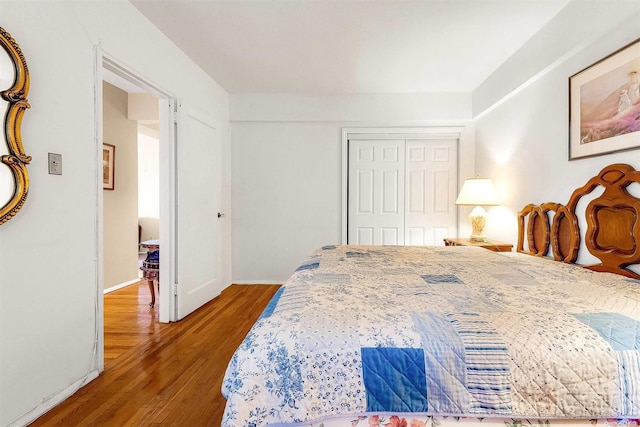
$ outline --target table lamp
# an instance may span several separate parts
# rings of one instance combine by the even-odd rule
[[[472,227],[472,232],[469,241],[474,242],[487,242],[489,238],[484,234],[484,230],[487,220],[487,214],[482,206],[490,206],[498,204],[498,197],[492,182],[490,179],[474,178],[476,179],[466,179],[456,201],[456,205],[462,205],[475,206],[469,217]]]

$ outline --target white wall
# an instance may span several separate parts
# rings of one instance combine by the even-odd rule
[[[338,126],[333,123],[237,123],[232,125],[232,179],[233,221],[233,282],[259,283],[264,282],[279,283],[288,277],[312,250],[323,245],[339,243],[341,234],[340,132]]]
[[[581,186],[605,166],[612,163],[626,162],[640,169],[640,151],[631,151],[572,161],[568,161],[568,77],[640,37],[640,2],[618,1],[594,2],[574,1],[526,45],[474,93],[474,108],[481,106],[486,109],[476,121],[476,156],[478,172],[493,178],[504,197],[504,206],[491,210],[487,231],[490,237],[513,243],[517,241],[517,211],[529,203],[557,202],[566,203],[574,189]],[[554,64],[546,63],[553,58],[544,57],[542,62],[537,52],[553,52]],[[587,31],[584,27],[585,22],[594,23]]]
[[[25,113],[22,132],[26,153],[34,158],[29,168],[31,186],[26,204],[16,217],[0,227],[0,426],[24,424],[95,375],[98,368],[97,326],[98,287],[96,257],[96,219],[99,194],[96,189],[98,144],[95,135],[94,95],[96,46],[128,67],[223,124],[223,152],[229,157],[228,106],[227,94],[158,31],[127,1],[0,1],[1,24],[19,43],[26,57],[31,75],[31,88],[28,98],[32,108]],[[63,176],[47,175],[47,152],[61,153],[63,157]],[[230,257],[225,250],[223,282],[230,283]],[[230,231],[224,222],[223,248],[230,248]],[[228,188],[223,188],[224,204],[228,212],[230,202]],[[230,180],[228,167],[222,181],[228,185]]]
[[[271,94],[230,94],[232,143],[233,283],[283,283],[311,251],[323,245],[340,243],[342,226],[342,150],[341,133],[343,127],[376,126],[408,126],[457,124],[466,126],[464,148],[461,152],[461,179],[473,175],[473,126],[470,122],[471,109],[470,94],[429,94],[314,96]]]

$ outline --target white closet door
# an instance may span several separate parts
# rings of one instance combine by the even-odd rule
[[[348,217],[348,242],[352,244],[373,245],[404,245],[405,241],[404,233],[405,229],[404,221],[405,211],[404,199],[405,185],[405,140],[355,140],[349,142]]]
[[[378,245],[443,245],[443,238],[457,234],[457,213],[455,203],[457,188],[457,139],[363,139],[349,141],[348,160],[348,195],[347,236],[349,244]]]
[[[449,138],[444,140],[408,140],[406,144],[406,216],[405,241],[406,245],[442,245],[445,237],[456,235],[456,214],[455,203],[457,187],[457,141]]]

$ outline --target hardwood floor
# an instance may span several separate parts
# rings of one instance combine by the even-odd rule
[[[158,304],[155,309],[149,308],[150,295],[146,282],[142,282],[105,295],[105,371],[99,377],[30,425],[37,426],[220,426],[226,400],[220,391],[223,375],[233,352],[279,287],[278,285],[231,285],[218,297],[179,322],[160,325],[157,321]]]

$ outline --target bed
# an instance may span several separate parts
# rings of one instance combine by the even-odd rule
[[[605,424],[636,425],[640,419],[640,277],[633,267],[640,259],[640,201],[627,190],[640,182],[640,173],[624,163],[608,166],[572,195],[567,204],[528,205],[518,214],[519,232],[516,253],[500,253],[474,247],[397,247],[328,245],[312,253],[279,290],[229,362],[222,388],[227,401],[223,426],[373,426],[410,427],[479,424],[492,426]],[[575,263],[584,248],[600,261],[586,268]],[[579,208],[584,210],[585,225],[581,223]]]

